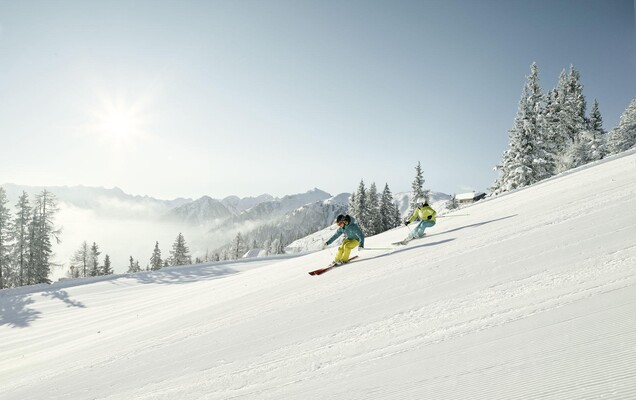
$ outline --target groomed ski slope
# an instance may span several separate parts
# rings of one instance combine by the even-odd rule
[[[91,282],[66,281],[43,288],[6,290],[0,293],[0,399],[487,399],[636,399],[636,153],[632,153],[458,211],[462,216],[440,218],[427,237],[394,251],[364,250],[358,261],[316,277],[306,273],[330,262],[333,248],[297,258],[176,268]],[[407,235],[407,226],[367,239],[367,247],[385,247]]]

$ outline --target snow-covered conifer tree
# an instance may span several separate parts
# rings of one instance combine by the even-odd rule
[[[129,264],[128,268],[127,273],[132,273],[139,272],[136,270],[135,261],[134,259],[131,255],[129,258]]]
[[[546,139],[543,132],[541,118],[541,108],[543,97],[539,84],[538,69],[535,62],[531,67],[531,73],[524,87],[517,114],[513,126],[509,132],[509,149],[504,152],[501,164],[496,167],[501,172],[493,188],[495,194],[512,190],[535,183],[550,176],[548,157],[546,150]]]
[[[76,277],[85,277],[89,276],[90,268],[90,250],[89,246],[85,240],[80,246],[80,248],[75,252],[73,257],[72,262],[77,272],[75,274]]]
[[[357,223],[364,232],[368,231],[366,227],[368,222],[369,211],[367,203],[366,187],[363,180],[361,180],[357,190],[354,195],[352,195],[350,202],[350,207],[348,213],[355,218]]]
[[[174,243],[170,252],[171,258],[171,265],[174,266],[191,264],[191,257],[189,251],[182,233],[179,233]]]
[[[10,201],[7,198],[4,188],[0,187],[0,289],[9,287],[9,282],[12,280],[10,276],[12,275],[11,266],[12,239],[11,238],[11,217],[9,208],[5,205]]]
[[[578,166],[586,162],[587,145],[588,141],[585,136],[585,132],[587,129],[588,122],[585,116],[586,108],[586,102],[583,92],[583,88],[580,82],[580,73],[571,65],[568,75],[564,77],[565,70],[562,72],[557,89],[559,96],[559,107],[558,124],[556,128],[560,135],[557,151],[555,173],[559,173]]]
[[[429,191],[424,189],[424,185],[425,181],[422,170],[420,161],[415,167],[416,173],[413,183],[412,181],[412,191],[411,195],[409,213],[413,212],[417,206],[417,201],[423,198],[428,201]]]
[[[601,113],[600,113],[598,101],[595,98],[588,121],[588,127],[587,131],[589,135],[589,150],[588,159],[591,161],[599,160],[605,157],[606,153],[606,132],[603,128],[603,123]]]
[[[23,192],[18,201],[16,207],[17,211],[13,225],[13,232],[12,236],[14,240],[13,255],[12,259],[15,265],[14,269],[16,276],[16,281],[14,286],[22,286],[26,284],[25,275],[27,268],[29,256],[29,234],[28,230],[31,223],[32,214],[27,192]]]
[[[163,262],[161,258],[161,252],[158,245],[158,241],[157,240],[152,254],[150,260],[150,266],[151,270],[155,271],[161,269],[163,264]]]
[[[396,210],[397,208],[394,202],[393,196],[387,182],[385,186],[381,196],[379,208],[380,210],[381,232],[394,228],[400,224],[399,217],[396,222]],[[398,216],[399,214],[399,210],[397,210]]]
[[[394,223],[396,227],[401,225],[403,223],[399,205],[397,202],[394,202],[394,213],[395,211],[394,218]]]
[[[234,259],[240,259],[243,254],[247,251],[246,248],[246,244],[244,239],[240,232],[238,232],[233,242],[231,251],[233,260]]]
[[[35,199],[35,204],[33,208],[33,218],[29,227],[30,238],[29,243],[29,253],[28,270],[29,284],[50,283],[49,276],[51,267],[50,258],[53,254],[52,247],[51,238],[56,239],[59,243],[59,230],[55,229],[53,221],[55,214],[58,210],[57,206],[57,202],[53,194],[44,189]]]
[[[110,257],[108,254],[106,254],[104,260],[103,270],[102,271],[103,275],[110,275],[114,273],[113,269],[112,268]]]
[[[608,139],[607,147],[610,154],[616,154],[630,149],[636,146],[636,99],[633,99],[625,111],[621,116],[618,126],[611,130]]]
[[[382,222],[380,214],[380,207],[377,190],[376,184],[373,182],[367,191],[366,196],[366,203],[368,211],[367,222],[366,227],[367,231],[363,233],[369,236],[377,234],[383,231],[382,226]]]
[[[101,253],[97,244],[94,241],[90,249],[89,256],[90,276],[99,276],[103,274],[99,265],[99,258],[98,258]]]

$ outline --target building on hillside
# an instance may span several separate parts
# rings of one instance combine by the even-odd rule
[[[482,192],[468,192],[466,193],[456,194],[455,198],[458,204],[461,205],[471,204],[475,202],[485,198],[486,194]]]

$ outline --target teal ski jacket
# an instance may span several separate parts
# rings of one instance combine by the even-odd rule
[[[342,228],[338,228],[334,235],[326,242],[328,245],[332,243],[340,236],[344,234],[346,239],[359,241],[359,247],[364,248],[364,235],[362,231],[356,223],[354,218],[350,217],[350,224],[345,224]]]

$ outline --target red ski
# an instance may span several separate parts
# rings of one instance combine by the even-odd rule
[[[327,267],[319,269],[309,272],[310,275],[320,275],[334,268],[347,264],[358,257],[357,255],[352,257],[344,264],[336,265],[331,264]]]

